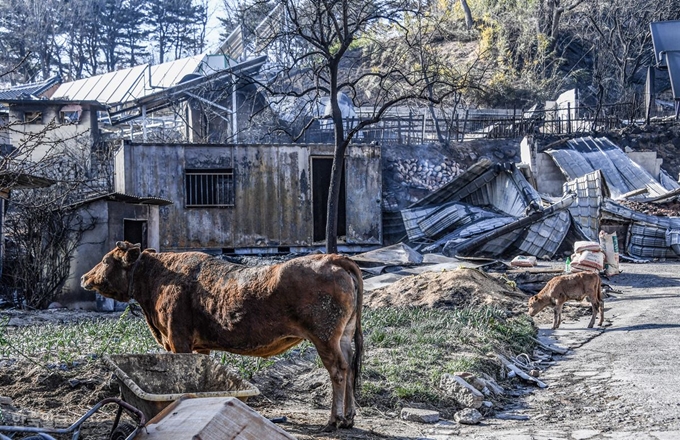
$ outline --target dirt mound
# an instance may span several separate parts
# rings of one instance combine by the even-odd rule
[[[488,305],[507,310],[513,314],[525,313],[528,296],[508,283],[475,269],[460,268],[455,270],[439,272],[428,272],[410,277],[403,278],[389,286],[375,290],[365,295],[364,304],[368,307],[377,308],[391,306],[413,306],[437,308],[459,308],[473,306]]]

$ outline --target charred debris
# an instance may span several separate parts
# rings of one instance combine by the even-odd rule
[[[492,272],[516,273],[511,278],[527,291],[538,291],[548,279],[563,271],[561,266],[554,265],[518,270],[505,263],[518,255],[535,257],[539,261],[563,261],[572,253],[576,241],[598,241],[599,231],[617,234],[620,259],[642,263],[652,260],[677,258],[680,254],[680,184],[660,168],[660,162],[654,153],[637,161],[607,138],[582,137],[542,146],[527,137],[522,143],[522,163],[499,163],[483,158],[445,184],[399,212],[403,225],[403,238],[398,244],[354,257],[373,276],[388,273],[368,283],[369,289],[404,275],[411,275],[422,271],[455,268],[462,264]]]

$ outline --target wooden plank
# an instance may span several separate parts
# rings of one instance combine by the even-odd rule
[[[221,440],[225,439],[246,440],[295,440],[292,436],[236,398],[228,397],[219,397],[215,398],[183,398],[173,403],[146,424],[146,429],[136,436],[135,440],[166,440],[170,438],[177,440],[190,440],[196,438],[203,440]]]

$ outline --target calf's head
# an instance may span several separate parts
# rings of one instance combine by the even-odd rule
[[[129,290],[136,262],[139,260],[142,252],[139,244],[132,244],[126,241],[118,241],[114,249],[105,255],[100,263],[81,277],[81,287],[87,290],[93,290],[97,291],[102,295],[123,302],[128,302],[131,298]]]
[[[528,303],[528,309],[529,315],[533,317],[534,316],[542,310],[545,306],[545,304],[540,301],[538,296],[533,296],[529,298]]]

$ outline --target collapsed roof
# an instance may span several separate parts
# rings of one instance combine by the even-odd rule
[[[627,199],[659,203],[677,198],[680,193],[680,185],[664,173],[657,179],[633,161],[617,146],[607,139],[590,137],[569,140],[560,149],[554,148],[546,151],[567,178],[561,199],[539,195],[516,165],[493,163],[487,159],[479,161],[446,185],[424,197],[401,212],[409,243],[413,247],[424,252],[441,252],[447,256],[465,256],[510,258],[518,254],[550,259],[561,252],[570,252],[574,241],[585,239],[596,241],[603,224],[625,226],[625,236],[619,238],[630,256],[648,258],[665,258],[680,255],[680,217],[649,215],[626,206]]]
[[[108,110],[106,120],[112,125],[121,124],[196,96],[192,91],[217,81],[225,82],[221,88],[229,90],[233,81],[241,82],[246,78],[257,73],[266,60],[265,55],[238,63],[233,62],[223,55],[207,55],[203,54],[156,65],[146,64],[61,84],[52,96],[52,99],[83,101],[96,101],[105,105]],[[217,103],[208,103],[218,107]]]
[[[401,211],[410,244],[426,252],[442,251],[446,256],[467,255],[494,257],[505,257],[518,253],[530,254],[550,258],[555,255],[570,228],[570,218],[566,210],[574,201],[575,195],[569,195],[554,203],[542,199],[514,164],[495,164],[487,159],[482,159],[448,184]]]

